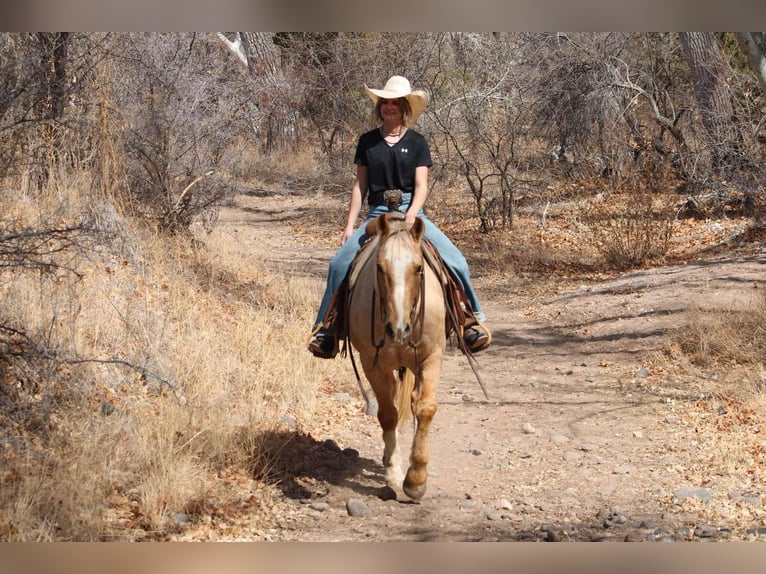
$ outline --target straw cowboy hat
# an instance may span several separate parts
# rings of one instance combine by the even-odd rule
[[[365,83],[364,89],[372,100],[376,106],[379,98],[388,99],[405,98],[409,103],[411,111],[411,115],[409,122],[413,124],[424,111],[428,103],[429,98],[427,92],[420,90],[412,90],[409,82],[405,77],[399,76],[391,76],[382,90],[369,88]]]

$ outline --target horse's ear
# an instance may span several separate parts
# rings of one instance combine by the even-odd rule
[[[383,220],[383,214],[370,220],[367,224],[365,228],[365,234],[367,238],[377,235],[381,228],[381,223]]]
[[[414,222],[410,230],[411,235],[415,241],[419,241],[425,231],[425,224],[421,218],[417,217]]]
[[[375,219],[378,221],[378,226],[377,233],[382,237],[387,237],[390,232],[390,224],[388,219],[387,214],[384,214]]]

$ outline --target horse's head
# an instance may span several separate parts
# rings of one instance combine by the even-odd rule
[[[423,221],[418,217],[412,225],[405,224],[402,218],[386,214],[376,219],[377,227],[380,242],[377,259],[377,282],[380,306],[386,337],[396,344],[402,344],[407,341],[412,342],[412,330],[422,308],[422,296],[424,276],[424,263],[420,242],[425,229]]]

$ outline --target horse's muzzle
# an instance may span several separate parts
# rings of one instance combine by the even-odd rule
[[[385,331],[387,338],[395,344],[403,344],[409,340],[411,332],[411,327],[409,323],[400,323],[396,327],[390,322],[386,322],[385,327]]]

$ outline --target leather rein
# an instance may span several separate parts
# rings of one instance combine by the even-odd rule
[[[418,325],[418,335],[415,341],[411,336],[407,344],[414,349],[416,366],[419,375],[421,368],[419,353],[419,347],[422,342],[425,314],[425,266],[421,267],[418,295],[418,300],[410,312],[410,321],[413,326]],[[371,343],[376,350],[373,365],[377,362],[380,350],[385,343],[386,334],[384,328],[382,338],[376,342],[375,334],[376,316],[374,303],[371,309],[370,332]],[[377,301],[380,310],[379,314],[381,325],[386,322],[385,307],[379,293],[377,276],[376,272],[373,290],[373,301]],[[358,384],[366,404],[370,404],[355,361],[353,352],[349,347],[349,354]],[[388,238],[397,233],[408,232],[404,229],[393,232]],[[420,377],[415,377],[419,385]],[[378,244],[377,249],[382,247]]]

